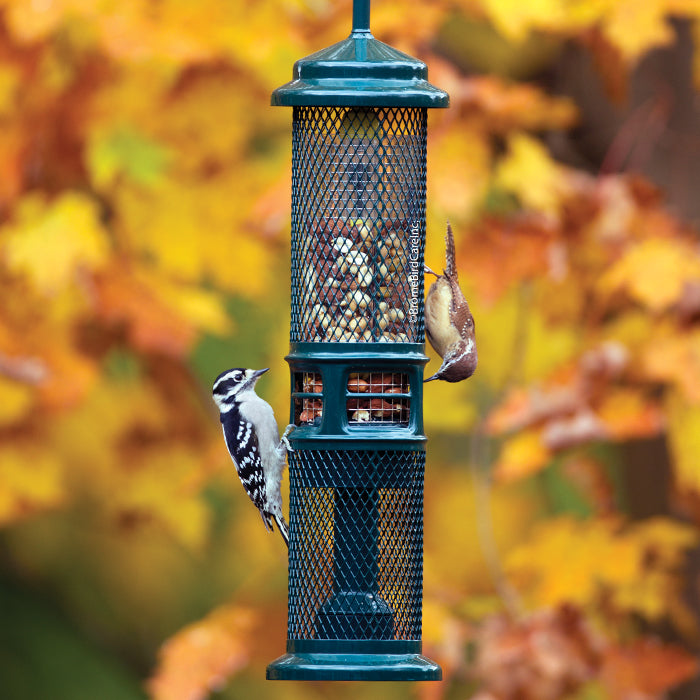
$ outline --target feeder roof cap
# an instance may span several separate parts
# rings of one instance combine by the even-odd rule
[[[360,107],[424,107],[439,108],[449,106],[449,95],[427,81],[428,70],[426,64],[374,38],[368,27],[353,30],[348,38],[297,61],[294,66],[293,80],[272,92],[271,104],[277,106],[337,106]]]

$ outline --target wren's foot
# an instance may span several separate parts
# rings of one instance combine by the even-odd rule
[[[424,274],[431,274],[437,277],[439,277],[440,276],[436,273],[426,265],[424,263]]]

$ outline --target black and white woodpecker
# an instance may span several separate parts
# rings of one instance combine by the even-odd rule
[[[225,442],[244,489],[260,512],[267,531],[273,531],[272,523],[274,519],[286,545],[289,541],[288,527],[282,512],[281,479],[286,463],[287,451],[293,451],[286,436],[296,427],[289,424],[281,438],[272,407],[255,393],[255,383],[269,368],[259,370],[234,368],[220,374],[213,384],[213,398],[219,409]]]
[[[443,360],[439,370],[425,381],[442,380],[449,382],[459,382],[471,376],[477,368],[477,353],[474,320],[465,297],[460,288],[456,266],[454,238],[450,224],[448,222],[446,237],[446,262],[444,273],[440,276],[425,265],[425,273],[433,275],[437,278],[428,291],[425,302],[425,325],[427,337],[431,345]]]

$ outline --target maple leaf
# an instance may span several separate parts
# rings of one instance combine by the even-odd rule
[[[700,405],[696,402],[690,402],[680,391],[670,391],[666,398],[666,412],[668,424],[668,443],[673,462],[673,472],[676,488],[682,496],[690,496],[689,503],[693,503],[700,493],[700,469],[698,469],[697,457],[700,452]],[[691,511],[697,519],[697,509],[691,507]]]
[[[162,527],[188,548],[195,550],[201,548],[205,542],[209,529],[209,511],[199,493],[200,485],[194,476],[200,473],[200,464],[198,456],[187,448],[162,446],[158,451],[150,450],[145,453],[131,455],[131,469],[113,475],[114,496],[107,508],[116,523],[124,525],[154,523]]]
[[[26,416],[33,403],[33,389],[25,383],[11,380],[4,377],[0,376],[0,427],[5,427],[19,421]]]
[[[644,637],[624,646],[613,645],[607,648],[603,658],[601,678],[612,700],[629,700],[636,698],[647,700],[661,700],[666,697],[666,692],[695,676],[700,668],[697,658],[677,645],[664,644],[657,639]]]
[[[166,277],[148,273],[146,269],[121,267],[114,265],[96,279],[95,290],[97,312],[109,324],[124,325],[132,343],[137,348],[148,351],[157,351],[180,357],[192,346],[201,329],[221,334],[230,328],[230,322],[218,294],[197,287],[175,284]]]
[[[659,403],[646,397],[643,391],[630,388],[616,388],[610,390],[596,405],[595,412],[610,439],[621,441],[637,438],[645,438],[658,434],[665,425],[665,420]]]
[[[658,332],[653,343],[646,344],[641,351],[641,364],[646,376],[653,380],[665,382],[681,390],[684,395],[693,403],[700,403],[700,329],[692,327],[688,329],[675,328],[658,324]]]
[[[556,700],[567,697],[597,674],[605,648],[603,638],[594,631],[579,609],[568,605],[550,609],[543,609],[515,621],[505,616],[491,616],[483,622],[476,636],[477,650],[475,673],[484,686],[476,698],[506,700]]]
[[[548,129],[565,129],[573,126],[577,118],[577,108],[571,99],[551,97],[534,85],[521,83],[508,83],[494,76],[471,76],[458,82],[450,93],[452,106],[462,112],[467,122],[477,122],[480,131],[491,133],[506,134],[515,130],[532,131],[542,131]]]
[[[461,203],[460,209],[468,215],[478,210],[487,191],[491,177],[491,166],[492,156],[490,147],[480,129],[466,126],[460,134],[450,131],[438,137],[429,153],[429,166],[435,175],[428,184],[431,200],[444,209],[449,210],[457,200]],[[465,165],[455,170],[453,165],[457,156]]]
[[[494,473],[499,480],[507,482],[529,476],[541,470],[551,460],[552,454],[542,439],[539,430],[529,430],[520,432],[506,441],[494,466]]]
[[[64,482],[63,467],[60,461],[56,456],[29,443],[21,442],[12,446],[4,445],[0,448],[0,525],[5,525],[45,510],[63,505],[67,499],[67,493]]]
[[[520,133],[515,133],[508,138],[508,154],[498,165],[495,175],[495,183],[502,188],[515,194],[525,206],[551,216],[558,213],[561,201],[567,190],[565,168],[554,161],[540,142],[530,136]]]
[[[673,12],[693,9],[692,3],[678,3],[667,0],[652,0],[641,3],[630,0],[619,0],[609,5],[602,27],[602,31],[612,44],[617,47],[628,62],[635,62],[652,47],[667,45],[675,39],[675,34],[669,22],[669,14]]]
[[[698,541],[697,531],[687,525],[664,518],[657,518],[626,526],[616,517],[577,521],[569,517],[561,517],[549,521],[536,529],[529,542],[510,553],[507,559],[507,569],[536,606],[545,606],[568,602],[591,608],[601,605],[603,600],[620,612],[635,612],[651,620],[657,620],[670,612],[680,584],[678,572],[684,552]]]
[[[528,213],[507,218],[491,216],[483,217],[469,226],[465,240],[457,246],[458,268],[464,271],[484,302],[492,304],[519,283],[534,280],[550,272],[551,252],[556,240],[556,229],[541,215]]]
[[[256,615],[249,609],[232,605],[225,605],[214,610],[203,619],[184,628],[166,642],[160,650],[157,668],[148,682],[148,689],[153,700],[205,700],[211,691],[222,689],[229,677],[246,666],[249,660],[250,637]]]
[[[682,240],[663,238],[655,238],[643,241],[630,249],[621,259],[610,268],[600,280],[600,290],[608,294],[622,288],[635,300],[643,304],[653,312],[659,312],[669,308],[680,300],[686,284],[700,280],[700,255],[696,247],[687,244]]]
[[[153,186],[161,182],[171,156],[168,150],[156,142],[147,138],[135,129],[123,126],[113,129],[98,129],[90,136],[86,158],[92,181],[96,189],[103,190],[114,184],[120,176],[140,185]]]
[[[0,248],[10,270],[26,274],[36,289],[47,295],[59,291],[75,281],[75,274],[81,270],[93,271],[102,268],[107,262],[109,251],[108,237],[100,221],[99,209],[94,201],[82,194],[67,192],[49,204],[39,195],[29,195],[22,200],[18,208],[15,222],[0,231]]]

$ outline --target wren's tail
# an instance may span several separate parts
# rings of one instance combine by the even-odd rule
[[[446,261],[445,274],[448,278],[451,277],[456,279],[457,275],[455,256],[456,256],[455,251],[454,239],[451,225],[448,220],[447,225],[447,230],[445,238],[446,246]]]

